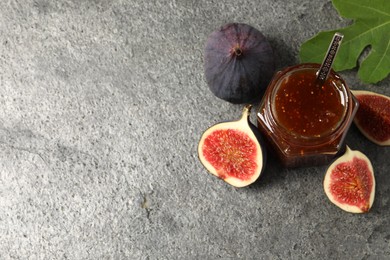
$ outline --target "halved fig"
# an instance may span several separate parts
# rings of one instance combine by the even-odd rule
[[[251,107],[251,104],[244,107],[242,115],[240,119],[236,121],[226,122],[217,124],[211,127],[204,132],[200,140],[198,147],[198,153],[200,161],[209,172],[233,186],[238,187],[243,187],[251,184],[257,180],[263,170],[265,162],[265,150],[261,144],[262,139],[258,130],[249,120]]]
[[[212,93],[219,98],[229,102],[238,104],[249,103],[260,100],[261,95],[264,91],[272,76],[275,68],[273,52],[270,44],[264,35],[260,31],[249,25],[241,23],[230,23],[223,26],[210,34],[205,45],[204,61],[205,77],[209,87]]]
[[[375,193],[375,181],[373,168],[369,159],[362,153],[358,151],[352,150],[347,146],[344,154],[331,164],[326,173],[324,180],[324,189],[327,196],[331,202],[345,211],[353,213],[364,213],[369,211],[374,201]]]
[[[371,141],[379,145],[386,146],[390,146],[390,97],[369,91],[357,90],[353,92],[354,96],[358,99],[359,103],[359,108],[354,119],[354,123],[363,134],[365,136]]]

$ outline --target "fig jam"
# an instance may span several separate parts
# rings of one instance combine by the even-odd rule
[[[258,127],[262,131],[271,147],[279,156],[283,164],[289,167],[318,165],[327,163],[334,158],[341,148],[347,131],[357,110],[358,103],[349,90],[344,80],[332,70],[325,82],[321,83],[316,80],[316,74],[319,68],[320,64],[301,64],[286,69],[276,74],[269,85],[261,103],[258,114]]]
[[[343,93],[339,86],[334,83],[338,81],[334,78],[330,78],[323,84],[316,83],[316,70],[303,68],[285,76],[280,82],[275,94],[272,110],[276,120],[283,127],[294,134],[309,137],[320,137],[329,132],[333,131],[338,127],[342,120],[346,110],[345,103],[343,99]]]

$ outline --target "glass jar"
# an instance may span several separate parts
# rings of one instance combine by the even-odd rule
[[[257,116],[258,120],[258,127],[271,147],[276,153],[285,167],[311,166],[329,163],[343,147],[344,140],[358,107],[358,102],[348,88],[346,82],[337,74],[332,69],[326,81],[322,83],[316,80],[316,75],[321,64],[306,63],[293,66],[276,73],[270,83],[262,99]]]

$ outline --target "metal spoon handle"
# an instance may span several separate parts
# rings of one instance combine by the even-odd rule
[[[344,36],[337,32],[334,35],[327,52],[322,63],[318,72],[317,73],[317,80],[322,83],[325,82],[328,76],[334,60],[336,56],[338,50],[340,46],[342,40]]]

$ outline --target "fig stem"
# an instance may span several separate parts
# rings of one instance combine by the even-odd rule
[[[317,73],[317,81],[322,85],[326,80],[328,76],[335,58],[344,36],[340,33],[336,32],[333,37],[323,61]]]
[[[249,117],[252,106],[251,104],[248,104],[244,106],[241,119],[245,119]]]

